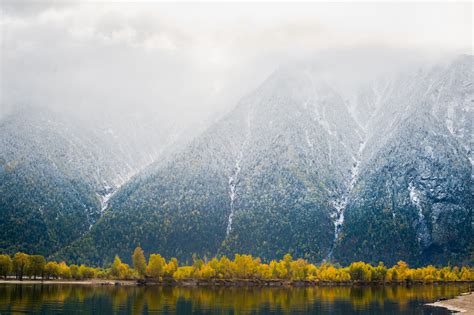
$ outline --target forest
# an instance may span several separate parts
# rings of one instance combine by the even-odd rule
[[[194,258],[192,265],[180,265],[176,258],[166,259],[159,254],[151,254],[147,260],[142,249],[137,246],[132,255],[133,267],[123,262],[117,255],[111,265],[102,267],[94,267],[73,264],[69,265],[65,262],[47,261],[42,255],[34,255],[18,252],[12,257],[6,254],[0,255],[0,276],[5,279],[14,278],[20,280],[27,279],[41,280],[48,279],[76,280],[99,279],[122,280],[137,280],[146,279],[157,281],[208,280],[214,279],[233,280],[277,280],[323,282],[346,283],[426,283],[441,282],[474,281],[474,269],[466,266],[452,266],[436,267],[432,265],[419,268],[410,268],[406,262],[402,261],[391,267],[387,267],[381,262],[376,266],[363,262],[354,262],[345,267],[325,262],[318,265],[313,264],[304,259],[295,259],[288,253],[281,259],[263,263],[260,258],[247,255],[236,254],[232,260],[225,256],[206,259]]]

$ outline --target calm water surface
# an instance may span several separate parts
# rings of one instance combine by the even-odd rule
[[[451,285],[364,287],[322,287],[300,288],[258,288],[254,287],[206,288],[123,287],[52,284],[48,285],[34,284],[0,284],[0,314],[23,313],[62,314],[450,314],[444,309],[423,306],[424,303],[431,302],[441,297],[452,297],[466,290],[466,286],[458,285]]]

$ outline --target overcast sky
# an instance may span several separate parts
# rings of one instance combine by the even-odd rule
[[[167,119],[200,120],[213,113],[220,113],[234,106],[238,99],[260,83],[279,66],[295,58],[316,56],[321,51],[355,51],[357,47],[382,47],[386,51],[405,51],[430,56],[465,53],[472,54],[472,3],[347,3],[343,4],[311,3],[266,3],[256,4],[244,3],[202,4],[137,2],[83,1],[34,2],[17,0],[11,1],[1,0],[1,99],[0,118],[12,108],[24,105],[45,106],[82,112],[99,111],[138,111],[145,108]]]

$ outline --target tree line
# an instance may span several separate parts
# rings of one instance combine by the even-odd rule
[[[208,279],[245,280],[274,280],[338,282],[376,282],[380,283],[393,282],[419,282],[428,283],[435,282],[474,281],[474,269],[466,266],[458,267],[447,266],[438,268],[431,265],[419,268],[410,268],[407,263],[400,261],[390,268],[381,263],[375,266],[362,262],[354,262],[346,267],[325,263],[318,265],[313,264],[303,259],[294,259],[290,254],[286,254],[281,260],[273,260],[268,263],[263,263],[260,258],[249,255],[235,254],[234,259],[223,256],[219,258],[215,257],[209,260],[205,259],[194,258],[192,265],[180,265],[175,257],[167,260],[159,254],[151,254],[147,261],[143,250],[137,246],[132,255],[132,267],[122,261],[119,256],[115,256],[113,263],[105,268],[96,268],[83,265],[69,265],[64,262],[47,261],[42,255],[30,255],[20,252],[13,255],[0,255],[0,276],[5,278],[12,277],[21,280],[26,277],[30,279],[73,279],[77,280],[92,279],[109,279],[132,280],[149,278],[160,281],[165,280],[184,280],[189,279],[204,280]]]

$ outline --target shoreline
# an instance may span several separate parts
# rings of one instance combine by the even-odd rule
[[[23,284],[27,285],[36,284],[61,284],[84,285],[117,286],[150,286],[183,287],[295,287],[340,286],[350,286],[354,287],[361,286],[403,286],[422,285],[449,285],[474,283],[474,281],[461,281],[429,282],[430,283],[416,282],[409,283],[401,282],[387,282],[383,283],[377,282],[340,282],[320,281],[298,280],[282,280],[274,279],[270,280],[242,279],[215,279],[203,280],[193,279],[175,280],[167,279],[160,281],[150,279],[140,280],[115,280],[111,279],[105,280],[99,279],[77,280],[49,279],[50,280],[35,279],[26,279],[22,280],[14,279],[0,279],[0,284]],[[435,303],[442,303],[442,300]],[[472,297],[474,300],[474,293]]]
[[[468,293],[464,293],[451,299],[444,300],[426,304],[424,304],[428,306],[444,308],[450,311],[454,312],[458,312],[467,315],[474,315],[474,293],[470,292]]]
[[[102,280],[98,279],[84,280],[56,280],[52,279],[46,280],[36,279],[38,280],[28,279],[22,280],[12,279],[10,280],[0,279],[0,284],[23,284],[27,285],[36,284],[62,284],[85,285],[111,285],[130,286],[134,286],[138,283],[134,280]]]

